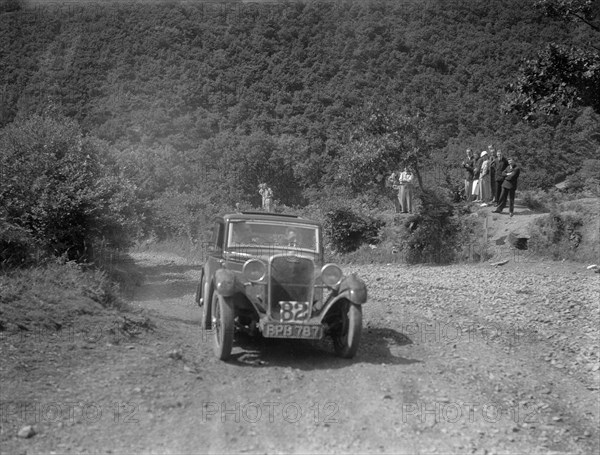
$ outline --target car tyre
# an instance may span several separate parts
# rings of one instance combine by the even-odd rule
[[[341,307],[341,329],[333,335],[334,350],[337,355],[343,358],[353,358],[358,349],[360,341],[362,328],[362,308],[347,301]]]
[[[221,360],[227,360],[230,356],[232,348],[234,335],[234,315],[233,301],[215,293],[213,295],[211,308],[212,318],[212,327],[214,335],[214,354]]]
[[[208,292],[203,292],[203,298],[202,313],[201,328],[204,330],[210,330],[212,327],[212,303],[215,293],[211,282]],[[206,284],[203,279],[202,285],[204,286],[204,291],[206,288]]]
[[[197,287],[197,288],[195,296],[195,302],[198,306],[202,307],[205,302],[203,301],[201,304],[201,300],[203,297],[203,289],[205,282],[204,273],[202,273],[200,281]]]

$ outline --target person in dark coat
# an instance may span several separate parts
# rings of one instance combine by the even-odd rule
[[[502,184],[504,180],[504,176],[503,173],[507,166],[508,166],[508,162],[507,158],[503,156],[502,152],[499,149],[496,154],[496,164],[495,166],[496,170],[495,176],[496,186],[496,190],[494,196],[495,202],[498,207],[501,196],[502,190]]]
[[[509,198],[510,203],[509,207],[510,217],[512,217],[514,213],[514,202],[517,186],[518,179],[520,175],[520,169],[513,158],[509,158],[508,161],[508,165],[503,172],[504,180],[502,183],[502,191],[498,208],[493,213],[501,213],[506,205],[507,198]]]
[[[474,176],[474,172],[475,160],[471,149],[466,149],[467,158],[462,162],[462,166],[465,170],[465,181],[464,179],[465,187],[465,198],[468,203],[472,200],[472,188]]]
[[[491,198],[492,203],[496,202],[495,198],[496,190],[496,178],[495,180],[496,172],[496,153],[493,146],[489,144],[488,151],[488,165],[490,178]]]

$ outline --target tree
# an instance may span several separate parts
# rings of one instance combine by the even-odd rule
[[[425,114],[421,112],[414,114],[397,110],[391,107],[385,108],[372,108],[364,124],[352,133],[352,138],[339,160],[339,173],[338,177],[356,191],[363,191],[371,187],[384,188],[385,176],[393,170],[405,167],[411,168],[415,175],[420,189],[425,192],[423,184],[422,169],[429,161],[438,139],[435,135],[430,118]]]
[[[544,11],[546,16],[568,22],[576,22],[584,25],[591,34],[581,46],[566,45],[550,43],[533,58],[525,61],[515,83],[509,84],[507,99],[504,107],[506,111],[515,111],[525,119],[530,119],[536,111],[547,115],[558,113],[560,106],[569,108],[589,106],[600,113],[600,49],[596,44],[600,38],[600,26],[599,22],[600,10],[599,2],[590,0],[538,0],[535,5]]]
[[[97,240],[103,240],[114,247],[127,246],[136,225],[134,188],[116,174],[106,152],[105,144],[82,134],[77,123],[53,112],[43,116],[35,115],[26,120],[11,123],[0,131],[0,221],[14,233],[20,230],[38,248],[52,255],[66,255],[70,259],[84,259],[90,256],[92,244]],[[2,250],[0,254],[0,261],[4,255],[13,255],[10,251]]]

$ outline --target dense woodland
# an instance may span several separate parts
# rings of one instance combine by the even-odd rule
[[[258,183],[269,183],[279,204],[299,208],[356,200],[380,210],[393,209],[384,177],[407,158],[401,146],[382,156],[374,148],[372,118],[418,117],[419,162],[426,184],[460,188],[460,162],[467,146],[480,153],[490,143],[523,164],[522,188],[547,188],[578,172],[586,159],[597,159],[600,146],[600,117],[594,106],[558,107],[554,114],[527,116],[507,109],[507,95],[524,62],[550,43],[584,46],[598,37],[595,29],[545,16],[529,2],[518,0],[433,0],[413,1],[249,3],[67,4],[21,5],[14,1],[0,13],[0,125],[2,129],[3,178],[21,168],[9,160],[25,150],[35,153],[63,125],[69,150],[93,157],[96,181],[112,199],[102,206],[119,208],[112,213],[128,220],[138,237],[151,233],[196,237],[207,218],[241,203],[242,207],[259,206]],[[3,197],[28,190],[13,177],[14,188],[3,189]],[[48,129],[28,135],[22,127],[36,125]],[[16,217],[3,203],[3,219]],[[48,202],[44,210],[50,210],[59,202]],[[113,238],[124,238],[118,228]],[[385,127],[378,136],[388,137]]]

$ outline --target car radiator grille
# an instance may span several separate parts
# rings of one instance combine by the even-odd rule
[[[311,259],[294,256],[276,256],[271,260],[270,267],[269,298],[269,310],[272,318],[278,321],[280,320],[280,301],[297,301],[308,302],[311,306],[314,287],[314,264]]]

